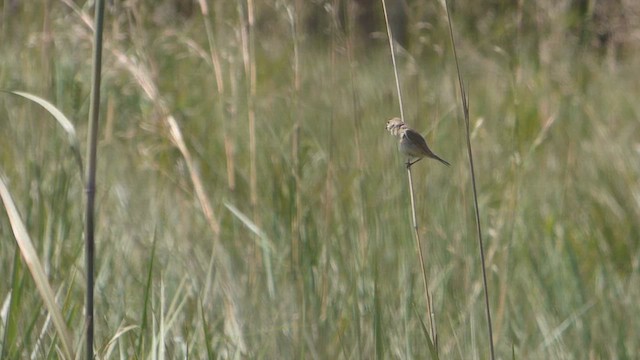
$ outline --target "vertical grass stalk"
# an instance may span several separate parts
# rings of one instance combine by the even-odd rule
[[[300,5],[298,0],[294,0],[292,5],[286,5],[287,16],[289,20],[293,49],[292,67],[293,71],[291,116],[293,120],[292,128],[291,149],[292,175],[294,190],[294,210],[291,222],[291,260],[296,290],[297,306],[300,313],[296,331],[295,348],[299,358],[304,358],[305,348],[306,308],[307,303],[303,270],[301,257],[303,253],[301,243],[302,197],[303,190],[301,180],[300,141],[301,126],[299,112],[299,101],[301,86],[298,25],[298,17]]]
[[[429,320],[431,342],[435,347],[437,357],[437,333],[435,321],[435,315],[432,309],[431,297],[429,291],[428,279],[421,246],[421,242],[418,229],[414,193],[411,168],[409,166],[407,169],[410,191],[412,214],[412,222],[416,244],[422,276],[425,295],[427,315]],[[389,22],[386,4],[385,0],[382,0],[383,9],[393,66],[400,111],[401,121],[405,121],[404,116],[402,96],[395,54],[394,42]]]
[[[241,23],[242,54],[246,83],[246,91],[248,111],[248,122],[249,168],[250,205],[252,210],[252,219],[260,228],[261,224],[258,208],[256,150],[256,136],[255,132],[256,106],[256,75],[255,42],[255,28],[254,5],[253,0],[246,0],[246,15],[243,9],[241,3],[238,3],[239,16]],[[251,246],[249,257],[253,259],[250,263],[249,276],[249,284],[251,288],[254,283],[255,285],[257,270],[261,262],[260,255],[254,242]]]
[[[221,63],[215,40],[213,28],[209,15],[209,9],[206,0],[199,0],[199,3],[205,27],[208,42],[210,59],[214,72],[217,92],[216,113],[218,120],[222,123],[223,139],[226,159],[227,181],[230,190],[235,190],[235,166],[233,150],[234,146],[233,140],[229,133],[228,119],[225,117],[224,104],[225,90]]]
[[[456,68],[460,91],[463,112],[465,124],[467,150],[469,161],[473,194],[476,225],[481,262],[486,312],[488,329],[488,333],[491,359],[495,359],[495,355],[493,341],[493,335],[487,280],[484,250],[478,202],[473,156],[471,145],[470,136],[469,103],[460,70],[455,43],[452,27],[448,1],[445,1],[448,22],[451,41]]]
[[[250,196],[252,208],[254,216],[254,220],[258,225],[260,223],[257,218],[258,210],[257,178],[256,149],[256,135],[255,131],[256,107],[257,78],[256,69],[255,34],[255,27],[254,4],[253,0],[247,0],[247,11],[249,38],[249,66],[248,70],[249,80],[249,136],[250,158]]]
[[[431,335],[431,341],[436,347],[436,353],[437,351],[437,332],[435,322],[435,314],[433,311],[431,298],[428,287],[428,280],[426,268],[424,262],[424,256],[422,250],[419,232],[418,229],[417,220],[414,191],[411,168],[409,166],[407,170],[409,185],[412,214],[412,222],[419,260],[425,293],[427,310]]]
[[[330,238],[333,217],[332,216],[335,189],[333,164],[334,158],[335,140],[333,132],[333,126],[335,115],[334,110],[337,105],[337,98],[335,93],[329,98],[330,104],[330,113],[327,132],[327,146],[328,151],[326,169],[323,208],[324,228],[326,232],[324,238]],[[330,66],[330,78],[331,88],[337,88],[336,65],[337,32],[338,32],[337,4],[338,0],[332,0],[333,9],[330,13],[330,29],[331,43],[329,55]],[[329,247],[323,241],[322,245],[320,265],[322,263],[321,292],[320,319],[325,319],[327,315],[327,311],[329,300]]]
[[[300,122],[298,114],[298,101],[300,88],[299,55],[297,28],[297,10],[295,1],[293,11],[290,6],[287,6],[287,14],[290,23],[293,49],[293,62],[292,66],[293,70],[292,95],[292,120],[293,118],[291,141],[291,153],[292,171],[294,186],[294,211],[291,223],[291,251],[294,274],[299,275],[300,267],[300,231],[301,227],[300,223],[302,215],[301,212],[302,203],[301,196],[302,189],[301,184],[301,175],[299,154],[300,140]]]
[[[94,344],[94,272],[95,250],[94,227],[94,214],[96,178],[97,148],[97,139],[99,114],[102,50],[102,42],[104,11],[104,0],[97,0],[95,7],[95,19],[91,91],[89,116],[87,170],[86,194],[87,196],[85,218],[85,251],[86,273],[86,307],[85,311],[86,331],[86,351],[87,359],[91,360],[94,356],[93,348]]]

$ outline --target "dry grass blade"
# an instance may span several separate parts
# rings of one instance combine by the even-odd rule
[[[173,116],[169,115],[166,119],[169,125],[171,138],[174,143],[178,148],[185,160],[198,199],[208,222],[214,234],[218,236],[220,232],[220,225],[214,213],[213,209],[204,189],[201,179],[196,170],[194,164],[191,154],[187,147],[178,124]]]
[[[7,93],[13,94],[28,99],[41,106],[51,114],[66,133],[71,148],[75,159],[80,169],[81,177],[84,173],[82,159],[80,151],[78,138],[74,126],[68,118],[58,109],[54,105],[42,98],[29,93],[18,91],[7,91]]]
[[[259,245],[265,249],[269,250],[269,251],[273,250],[273,246],[269,240],[265,232],[246,215],[233,205],[229,203],[225,202],[224,205],[250,230],[260,239]]]
[[[54,292],[49,283],[43,267],[38,258],[37,253],[32,243],[18,210],[4,181],[4,176],[0,176],[0,196],[3,202],[17,243],[20,249],[21,254],[27,265],[37,288],[41,295],[44,304],[52,318],[62,346],[62,352],[66,359],[72,359],[71,352],[73,348],[71,338],[62,314],[55,300]]]
[[[177,146],[185,161],[188,167],[189,173],[198,199],[210,227],[217,238],[220,232],[220,226],[210,201],[206,194],[202,181],[195,168],[193,159],[187,147],[178,124],[168,108],[160,96],[159,91],[149,71],[143,66],[137,63],[118,48],[110,46],[108,42],[105,46],[125,69],[135,78],[137,82],[149,99],[157,105],[161,113],[166,114],[165,119],[169,127],[171,140]],[[94,29],[94,23],[92,19],[72,2],[68,0],[63,0],[81,19],[89,28]]]
[[[257,236],[259,240],[258,243],[263,252],[264,256],[268,291],[271,298],[275,297],[275,287],[272,273],[271,260],[271,254],[273,251],[274,247],[263,230],[247,216],[233,205],[229,203],[225,202],[224,205],[252,232]]]
[[[172,115],[168,115],[165,119],[169,126],[171,140],[181,153],[186,163],[200,205],[210,227],[214,235],[214,241],[213,248],[217,258],[220,263],[219,266],[223,280],[223,291],[225,299],[225,305],[226,323],[232,331],[231,337],[242,353],[246,352],[246,346],[235,315],[236,308],[231,284],[227,270],[230,266],[227,262],[229,258],[225,249],[219,241],[220,233],[220,224],[214,212],[210,201],[205,191],[203,184],[194,164],[193,158],[186,144],[178,123]]]
[[[111,355],[120,338],[127,333],[135,330],[139,328],[137,325],[130,325],[128,326],[120,327],[117,331],[109,341],[106,346],[106,350],[104,354],[103,358],[107,359],[111,358]]]

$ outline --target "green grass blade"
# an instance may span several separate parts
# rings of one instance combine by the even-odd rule
[[[206,318],[203,304],[201,299],[199,299],[199,305],[201,317],[202,325],[204,340],[206,347],[207,359],[217,359],[217,354],[215,354],[213,349],[211,343],[212,336],[209,330],[209,325]]]
[[[143,358],[143,346],[145,343],[145,333],[147,332],[148,322],[148,310],[151,299],[151,291],[153,283],[153,271],[155,262],[155,258],[157,238],[157,227],[154,231],[150,258],[148,267],[147,278],[144,295],[141,324],[139,328],[139,334],[136,347],[136,353],[138,358]]]
[[[62,345],[62,351],[66,359],[72,359],[71,352],[73,348],[72,344],[72,340],[61,312],[55,300],[54,294],[40,261],[16,206],[6,185],[4,180],[4,176],[0,176],[0,196],[4,204],[11,226],[13,232],[21,253],[31,273],[37,288],[41,295],[45,306],[52,317],[56,329]]]
[[[432,340],[426,325],[423,320],[422,318],[415,308],[414,307],[414,311],[415,313],[417,318],[419,319],[422,331],[428,346],[430,355],[432,359],[439,360],[439,355],[436,346]]]
[[[22,265],[21,261],[19,261],[19,249],[16,249],[13,259],[13,269],[11,278],[12,278],[10,290],[9,301],[7,313],[2,317],[6,319],[3,325],[3,345],[0,354],[0,359],[12,358],[16,356],[16,344],[23,342],[19,339],[18,320],[19,306],[24,288],[24,279]]]

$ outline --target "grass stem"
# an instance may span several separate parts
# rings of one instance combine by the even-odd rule
[[[420,237],[418,229],[416,211],[414,189],[413,185],[411,167],[407,167],[407,171],[409,183],[412,214],[412,221],[417,250],[420,264],[424,288],[426,299],[426,303],[428,316],[431,335],[431,342],[437,347],[437,333],[435,323],[435,314],[433,311],[431,297],[429,291],[427,272],[424,263],[424,258],[421,245]]]
[[[86,355],[89,360],[94,359],[94,274],[95,252],[94,226],[96,181],[97,151],[97,140],[99,115],[102,55],[102,41],[105,0],[97,0],[95,7],[95,22],[93,52],[92,77],[89,118],[88,143],[88,158],[86,192],[87,198],[85,216],[85,251],[86,273],[86,307],[85,311],[86,331]]]
[[[495,355],[493,341],[493,334],[488,289],[485,261],[484,248],[481,226],[476,184],[475,169],[473,159],[473,154],[471,146],[470,136],[469,103],[460,70],[452,27],[448,1],[445,1],[451,42],[455,61],[461,97],[464,119],[465,123],[467,152],[468,154],[473,194],[475,215],[476,225],[481,262],[483,281],[485,303],[491,359],[495,359]]]
[[[412,175],[410,167],[407,170],[411,197],[412,221],[422,276],[428,317],[431,334],[431,342],[435,347],[437,357],[437,332],[434,319],[435,315],[432,310],[431,296],[430,296],[427,276],[418,228],[413,186]],[[402,95],[395,55],[394,42],[388,16],[386,4],[385,0],[381,0],[382,2],[386,26],[393,66],[400,111],[401,119],[404,123],[404,116]]]

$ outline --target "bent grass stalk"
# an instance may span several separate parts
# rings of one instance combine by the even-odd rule
[[[73,359],[72,353],[73,349],[72,340],[63,315],[59,308],[55,299],[54,292],[49,283],[44,268],[39,260],[37,252],[29,236],[23,221],[13,200],[11,194],[5,184],[4,176],[0,172],[0,196],[6,209],[11,226],[13,232],[21,254],[33,278],[35,284],[42,298],[44,304],[53,320],[54,326],[61,343],[61,353],[68,359]]]
[[[56,303],[51,286],[48,282],[44,268],[38,259],[38,255],[29,236],[2,176],[0,176],[0,195],[7,211],[13,232],[21,254],[25,261],[31,273],[35,283],[49,312],[62,344],[62,352],[66,358],[71,358],[74,351],[73,343],[63,317]],[[76,131],[72,123],[61,111],[48,101],[33,94],[17,91],[1,91],[22,97],[36,103],[50,113],[65,132],[75,160],[78,166],[81,179],[84,179],[82,158]]]
[[[407,166],[407,171],[411,197],[412,221],[418,256],[422,275],[427,311],[427,315],[429,320],[430,334],[431,338],[427,337],[427,340],[430,341],[429,349],[435,349],[435,352],[432,351],[432,356],[438,359],[437,332],[435,321],[435,315],[432,309],[431,297],[429,291],[428,279],[421,246],[421,242],[418,229],[415,203],[411,168]],[[389,43],[397,91],[401,118],[404,123],[404,116],[402,96],[395,55],[394,42],[388,18],[387,9],[385,0],[381,0],[382,2],[388,39]]]
[[[75,128],[72,123],[61,111],[48,101],[38,96],[29,93],[18,91],[10,91],[0,90],[0,91],[19,96],[29,100],[39,105],[49,112],[63,129],[66,132],[68,141],[74,157],[79,168],[81,177],[83,180],[84,171],[82,158],[79,142]]]

